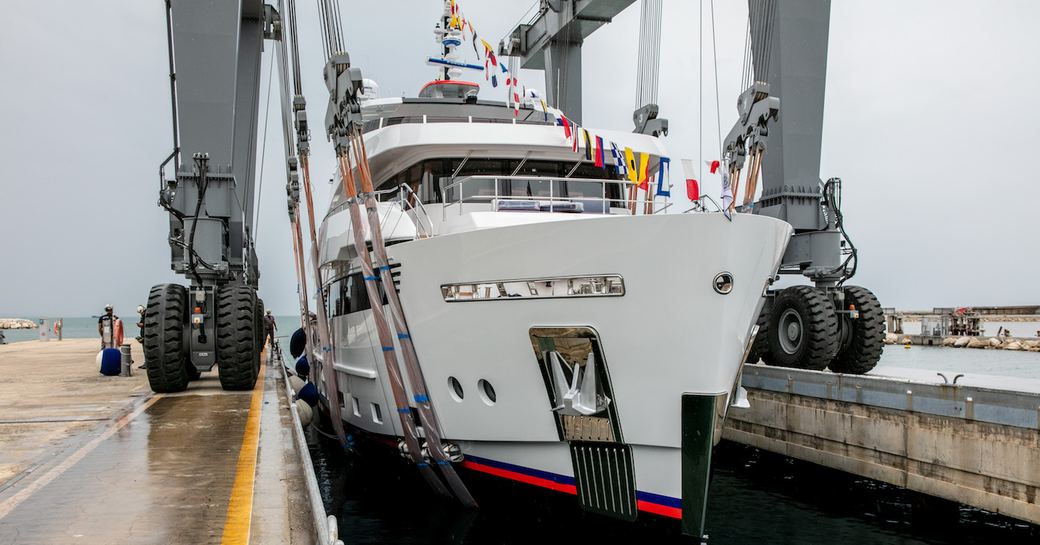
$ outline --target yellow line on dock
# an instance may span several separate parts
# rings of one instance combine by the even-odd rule
[[[0,504],[0,520],[5,517],[20,504],[42,488],[60,476],[67,470],[81,460],[101,443],[109,438],[163,397],[161,394],[153,394],[135,409],[117,420],[113,425],[81,447],[41,476]]]
[[[264,380],[266,364],[261,363],[258,377],[252,393],[248,416],[238,459],[221,541],[222,545],[240,544],[245,545],[249,543],[257,455],[264,388]]]

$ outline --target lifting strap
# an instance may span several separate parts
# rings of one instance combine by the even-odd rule
[[[435,492],[449,497],[451,495],[423,457],[418,438],[418,434],[397,360],[396,351],[387,321],[383,313],[382,298],[378,288],[378,277],[373,269],[366,245],[360,210],[357,201],[357,192],[347,150],[338,157],[345,195],[349,204],[349,210],[355,247],[374,319],[387,373],[387,379],[390,384],[409,457],[413,460],[424,478]],[[372,240],[374,247],[376,239],[373,233]]]
[[[335,431],[342,445],[346,445],[346,439],[342,419],[342,408],[340,404],[338,383],[334,366],[336,356],[331,348],[331,339],[324,291],[321,286],[321,279],[317,235],[315,225],[315,217],[309,170],[308,154],[301,154],[300,163],[303,174],[303,184],[308,215],[311,246],[311,269],[314,275],[315,289],[315,294],[317,298],[317,310],[315,314],[317,319],[319,342],[321,346],[320,357],[325,385],[325,391],[328,401]],[[297,215],[297,229],[299,229],[299,215]]]
[[[368,215],[372,247],[397,334],[402,351],[406,369],[412,388],[413,397],[427,441],[429,454],[439,467],[442,474],[461,503],[468,506],[476,506],[476,502],[454,470],[444,451],[439,426],[430,401],[428,391],[402,307],[392,276],[381,227],[377,202],[373,194],[374,189],[364,141],[356,125],[352,135],[352,147],[355,151],[363,196],[355,200],[353,206],[358,207],[358,201],[363,198]]]

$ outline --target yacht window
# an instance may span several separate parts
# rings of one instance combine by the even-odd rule
[[[329,284],[326,290],[326,296],[329,300],[330,318],[371,309],[370,301],[363,277],[361,273],[354,273],[338,279]],[[387,299],[381,284],[379,284],[378,289],[384,305],[387,304]]]
[[[470,120],[468,117],[448,116],[434,116],[426,115],[426,123],[466,123]]]
[[[555,197],[565,197],[575,199],[601,199],[605,190],[602,183],[573,181],[560,179],[573,169],[574,163],[564,161],[528,160],[515,175],[520,178],[527,176],[533,179],[501,179],[497,181],[497,195],[525,198],[548,198],[550,194],[550,182],[537,178],[554,178],[551,194]],[[404,183],[413,188],[424,204],[440,203],[443,191],[451,183],[449,179],[462,162],[462,158],[427,159],[400,172],[378,185],[380,190],[388,189]],[[520,163],[520,159],[469,158],[458,173],[458,177],[473,176],[510,176]],[[490,200],[496,193],[495,180],[469,182],[461,187],[462,197],[469,200]],[[583,178],[595,180],[617,180],[611,171],[598,167],[589,162],[578,166],[571,178]],[[605,186],[606,198],[612,200],[611,206],[622,207],[623,182]],[[449,202],[459,200],[452,190],[447,190],[448,195],[444,195]],[[386,198],[397,198],[396,193]]]
[[[465,99],[470,93],[475,93],[479,91],[479,85],[471,82],[445,80],[428,83],[419,93],[420,98],[450,98]]]

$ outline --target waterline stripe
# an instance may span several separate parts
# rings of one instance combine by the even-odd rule
[[[577,495],[575,478],[568,476],[474,456],[466,455],[463,467],[484,473],[557,491]],[[637,508],[641,511],[677,519],[681,519],[681,499],[642,491],[637,491]]]

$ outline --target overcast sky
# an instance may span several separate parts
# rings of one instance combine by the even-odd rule
[[[1035,92],[1040,86],[1040,56],[1034,32],[1040,22],[1040,3],[1032,1],[891,1],[838,1],[832,6],[821,176],[844,178],[846,227],[860,250],[860,269],[853,283],[872,288],[885,306],[908,308],[961,305],[1040,303],[1040,185],[1033,160],[1040,148]],[[164,8],[162,0],[6,1],[0,44],[0,316],[82,316],[96,314],[110,301],[125,315],[144,302],[151,284],[180,280],[170,272],[166,213],[157,207],[158,166],[172,148]],[[440,0],[357,2],[343,1],[345,33],[354,64],[379,83],[383,96],[413,95],[433,75],[423,58],[437,51],[430,30],[441,8]],[[718,154],[709,6],[705,1],[704,97],[698,93],[698,2],[665,0],[660,89],[661,113],[672,122],[667,142],[673,158],[697,158],[699,141],[706,159]],[[588,126],[629,130],[634,99],[639,8],[637,2],[584,44],[584,122]],[[278,313],[293,314],[297,304],[284,192],[284,165],[274,82],[258,233],[262,298]],[[715,13],[722,133],[734,123],[743,49],[746,3],[719,1]],[[322,120],[327,95],[321,80],[322,61],[313,2],[300,2],[301,51],[310,118]],[[497,42],[527,11],[533,0],[463,0],[461,6],[482,35]],[[333,153],[315,126],[314,161],[319,203],[327,202]],[[540,72],[525,72],[521,77],[529,87],[544,87]],[[504,91],[487,85],[481,97],[503,99]],[[707,179],[704,191],[718,195],[718,180]],[[698,136],[698,112],[703,106],[705,134]],[[671,251],[698,251],[695,233],[688,246]]]

